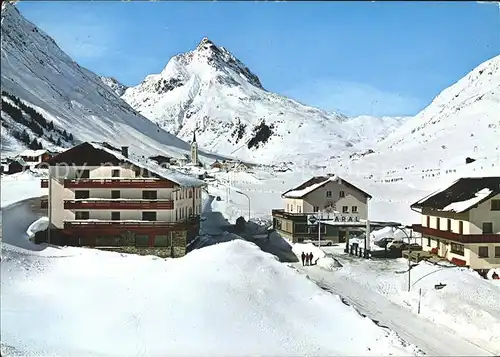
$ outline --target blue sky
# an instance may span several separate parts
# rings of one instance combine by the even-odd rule
[[[500,10],[496,5],[471,2],[288,2],[99,2],[21,2],[17,5],[23,15],[47,32],[78,63],[99,74],[114,77],[128,86],[139,84],[147,74],[160,72],[173,55],[193,49],[205,35],[218,45],[226,47],[258,76],[266,89],[289,96],[306,104],[329,110],[338,110],[348,115],[413,115],[428,105],[439,92],[455,82],[480,63],[500,53]]]

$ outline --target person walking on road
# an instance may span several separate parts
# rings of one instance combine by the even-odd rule
[[[310,265],[310,259],[309,261],[310,256],[309,253],[306,253],[306,265]]]
[[[303,267],[305,264],[305,262],[306,256],[304,252],[302,252],[301,257]]]
[[[309,252],[309,257],[310,265],[313,265],[313,256],[312,251],[310,254]]]

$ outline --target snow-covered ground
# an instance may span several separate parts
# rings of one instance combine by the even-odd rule
[[[353,293],[357,297],[358,293],[354,288],[348,291],[349,284],[360,288],[370,295],[374,303],[384,298],[433,323],[455,333],[461,338],[469,341],[496,355],[500,354],[500,311],[499,307],[500,295],[500,286],[495,280],[485,280],[473,271],[463,268],[447,266],[440,266],[422,262],[412,269],[410,275],[410,289],[408,293],[408,263],[406,259],[384,260],[367,260],[349,256],[343,253],[343,247],[326,247],[322,249],[337,259],[343,266],[333,271],[326,271],[317,266],[303,267],[310,278],[316,281],[336,285],[343,283],[343,293],[347,296]],[[433,287],[441,283],[447,285],[439,291]],[[420,292],[420,312],[418,315],[418,305]]]
[[[426,263],[422,263],[411,271],[412,291],[406,292],[408,274],[398,273],[407,270],[407,263],[404,259],[380,261],[346,257],[342,251],[344,247],[322,248],[330,254],[320,253],[318,248],[312,245],[296,244],[291,248],[299,258],[302,251],[311,252],[317,257],[331,261],[333,252],[343,266],[340,270],[330,264],[320,264],[304,268],[311,279],[319,281],[328,281],[338,285],[341,279],[344,289],[352,288],[355,299],[360,297],[360,290],[376,297],[371,301],[366,301],[367,297],[363,297],[364,304],[372,304],[374,309],[382,298],[386,304],[391,304],[416,316],[419,290],[422,287],[421,311],[417,319],[424,319],[449,330],[447,334],[456,334],[459,339],[470,341],[469,347],[472,354],[475,350],[475,345],[482,346],[487,352],[500,353],[500,341],[498,333],[500,329],[500,310],[497,305],[500,300],[500,286],[497,281],[482,279],[478,274],[463,268],[444,268]],[[216,182],[208,187],[211,194],[220,196],[221,200],[213,202],[213,209],[221,212],[233,223],[239,215],[248,218],[248,199],[235,191],[241,191],[250,197],[251,219],[269,220],[271,208],[282,208],[281,194],[298,183],[312,177],[312,172],[307,176],[295,173],[271,173],[262,169],[254,169],[254,173],[210,173],[216,177]],[[419,223],[419,216],[410,210],[409,205],[435,190],[436,185],[426,185],[418,190],[407,182],[390,184],[367,184],[367,191],[380,193],[381,199],[374,194],[374,198],[370,204],[370,216],[374,219],[397,221],[404,223]],[[392,236],[401,239],[402,231],[387,232],[387,228],[372,235],[374,241],[383,236]],[[455,347],[439,351],[447,351],[452,354],[460,353],[460,345],[458,341]],[[441,290],[435,290],[434,285],[441,282],[448,285]],[[430,351],[438,351],[438,347],[434,344],[426,347]],[[418,279],[426,274],[430,274],[428,278]],[[365,185],[358,185],[364,189]],[[301,262],[294,265],[301,266]],[[366,180],[361,182],[370,183]]]
[[[38,253],[4,244],[2,262],[2,340],[4,350],[13,348],[20,353],[98,355],[144,354],[160,355],[166,352],[181,355],[206,354],[246,355],[250,354],[275,355],[357,355],[417,354],[419,348],[434,354],[487,353],[500,351],[495,331],[500,329],[498,307],[500,286],[463,269],[445,268],[418,282],[419,277],[431,272],[434,267],[421,264],[412,270],[412,292],[405,292],[407,275],[395,273],[407,269],[405,260],[377,262],[351,258],[339,253],[343,247],[324,248],[327,253],[310,244],[293,245],[291,249],[298,257],[303,250],[320,258],[317,265],[303,268],[301,262],[292,264],[299,272],[307,273],[312,283],[251,243],[231,237],[226,242],[193,251],[183,258],[173,260],[120,254],[81,248],[46,248]],[[201,222],[206,235],[223,236],[224,225],[248,214],[248,199],[235,191],[246,193],[250,198],[251,217],[264,222],[275,202],[281,202],[280,194],[305,178],[287,174],[274,174],[264,170],[253,173],[214,173],[219,184],[208,186],[211,196],[203,215],[211,221]],[[25,185],[10,183],[10,202],[43,194],[39,180],[32,174],[25,173],[8,177],[9,182],[31,181],[32,191],[28,194]],[[332,292],[359,301],[374,317],[355,304],[356,309],[396,331],[399,335],[381,328],[343,304],[337,296],[322,291],[312,282],[343,288]],[[422,292],[420,317],[416,313],[420,287]],[[442,290],[434,290],[433,285],[439,282],[447,284]],[[443,346],[440,338],[453,339],[450,345]],[[25,229],[33,231],[43,220]],[[216,337],[221,335],[226,337],[221,343]],[[332,255],[343,265],[340,269]],[[437,325],[427,325],[425,321],[431,321]],[[356,331],[364,331],[362,339]]]
[[[251,243],[237,240],[194,251],[181,259],[166,259],[121,254],[81,248],[45,249],[42,256],[11,250],[7,244],[3,248],[1,283],[2,293],[2,343],[25,354],[36,355],[122,356],[126,355],[227,356],[270,355],[414,355],[417,351],[414,346],[403,344],[394,333],[379,327],[370,320],[362,317],[353,309],[344,305],[337,297],[323,291],[306,279]]]
[[[1,206],[2,208],[19,201],[34,197],[39,197],[47,194],[48,188],[41,188],[40,177],[30,171],[26,171],[21,173],[10,175],[1,175]]]

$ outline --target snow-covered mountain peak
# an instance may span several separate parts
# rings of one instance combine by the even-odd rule
[[[164,80],[175,78],[169,85],[157,85],[160,91],[166,88],[178,85],[186,81],[192,76],[205,81],[214,80],[226,85],[232,86],[245,85],[249,84],[258,88],[263,89],[260,79],[253,73],[238,59],[233,54],[223,47],[219,47],[205,36],[194,50],[174,56],[167,64],[163,71],[161,72],[159,81],[165,84]],[[155,80],[159,78],[153,77]]]
[[[362,140],[357,130],[350,125],[342,114],[328,112],[303,105],[293,100],[264,90],[258,77],[226,48],[217,46],[207,38],[203,38],[194,50],[173,56],[161,73],[147,76],[142,83],[135,87],[128,88],[122,97],[134,108],[142,114],[168,131],[190,141],[193,129],[198,128],[198,141],[201,146],[220,153],[237,156],[243,159],[272,163],[279,161],[294,161],[303,155],[312,156],[319,160],[325,152],[351,150],[354,144]],[[314,152],[303,152],[304,144]],[[321,145],[314,145],[319,134]]]

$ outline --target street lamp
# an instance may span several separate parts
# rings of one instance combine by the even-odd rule
[[[250,200],[249,196],[242,192],[238,190],[235,190],[236,193],[243,195],[248,199],[248,221],[250,221],[250,215],[251,217],[250,213],[251,211]]]
[[[226,190],[225,191],[225,201],[228,202],[229,202],[228,197],[228,191],[230,196],[230,194],[229,190],[230,190],[229,186],[225,184],[221,181],[220,180],[216,180],[218,184],[220,184],[224,186]]]

